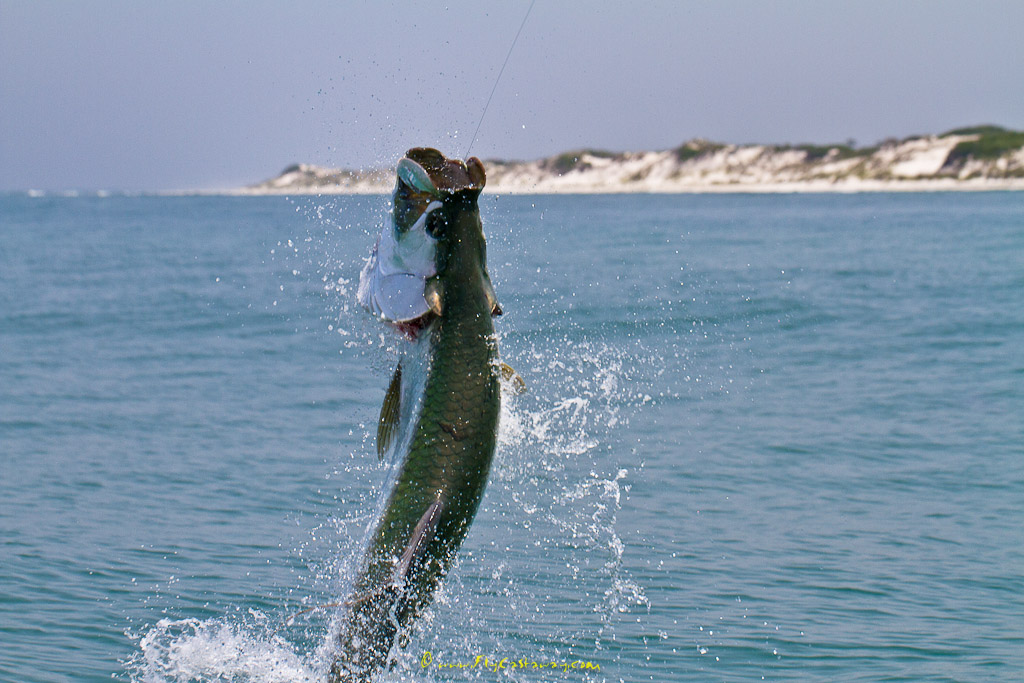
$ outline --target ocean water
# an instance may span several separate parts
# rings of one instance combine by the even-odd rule
[[[1022,680],[1024,674],[1024,196],[1021,192],[772,196],[485,196],[482,202],[493,280],[506,315],[498,321],[501,351],[529,385],[526,395],[506,398],[498,453],[483,505],[451,575],[386,681]],[[333,623],[387,473],[373,455],[376,418],[399,342],[353,304],[357,273],[387,209],[386,198],[75,197],[3,195],[0,209],[0,681],[323,681]]]

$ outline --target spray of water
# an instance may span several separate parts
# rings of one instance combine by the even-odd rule
[[[428,652],[435,663],[472,661],[479,655],[521,656],[548,662],[606,658],[615,641],[615,627],[625,613],[648,606],[644,591],[623,569],[624,545],[615,524],[632,479],[641,475],[635,457],[620,445],[631,416],[650,400],[633,375],[657,365],[659,360],[642,349],[617,347],[576,334],[571,338],[535,338],[526,345],[499,339],[505,357],[527,381],[527,394],[504,391],[497,453],[484,503],[457,562],[428,611],[409,635],[387,680],[422,680],[424,658]],[[323,681],[329,664],[340,599],[347,594],[366,535],[380,510],[382,486],[389,474],[371,455],[374,424],[360,424],[363,448],[337,460],[324,494],[336,501],[337,513],[315,521],[293,551],[309,567],[300,604],[284,599],[274,615],[246,608],[213,619],[163,618],[133,634],[139,649],[127,666],[132,681]],[[317,289],[320,326],[335,338],[339,353],[347,362],[374,363],[384,379],[400,341],[372,321],[352,301],[362,255],[333,255],[330,236],[337,226],[335,206],[300,206],[310,219],[310,238],[294,240],[281,248],[299,290]],[[490,680],[493,670],[460,671],[459,680]],[[584,680],[606,680],[605,674],[590,672]],[[360,225],[369,246],[373,228]]]

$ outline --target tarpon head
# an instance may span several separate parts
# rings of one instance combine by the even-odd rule
[[[430,148],[413,148],[398,162],[396,187],[393,194],[395,227],[399,230],[410,229],[423,214],[431,209],[434,202],[453,199],[457,195],[463,198],[471,198],[474,204],[486,181],[484,167],[478,158],[472,157],[466,161],[446,158],[440,151]]]
[[[399,206],[411,206],[423,196],[431,198],[424,210],[427,215],[425,226],[427,234],[436,241],[435,260],[436,275],[426,283],[424,296],[431,309],[439,315],[443,314],[445,299],[465,301],[483,300],[492,314],[500,314],[486,266],[486,246],[478,205],[478,199],[486,181],[485,169],[479,159],[473,157],[465,161],[447,158],[437,150],[428,148],[410,149],[398,165],[398,184],[395,195],[396,216],[400,215]]]
[[[486,181],[483,165],[475,156],[466,161],[446,158],[441,152],[430,148],[413,148],[398,162],[391,225],[386,226],[360,278],[359,299],[364,306],[386,320],[402,324],[419,318],[431,310],[438,314],[442,312],[442,290],[449,290],[448,296],[475,296],[482,293],[494,312],[500,314],[486,268],[486,247],[479,214],[478,199]],[[452,281],[448,287],[443,286],[444,281]]]

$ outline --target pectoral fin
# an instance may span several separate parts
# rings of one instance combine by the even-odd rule
[[[511,366],[504,362],[500,362],[499,366],[501,374],[503,380],[509,383],[514,393],[518,395],[525,393],[527,388],[525,382],[522,378]]]
[[[382,459],[389,448],[396,433],[400,415],[401,371],[401,363],[396,368],[388,388],[381,408],[376,441],[378,458]]]
[[[424,290],[424,297],[429,307],[436,315],[441,316],[442,312],[443,286],[441,280],[436,276],[427,280]]]

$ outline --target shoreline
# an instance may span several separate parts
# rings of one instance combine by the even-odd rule
[[[910,181],[866,181],[862,183],[784,183],[720,185],[666,189],[662,188],[647,189],[598,187],[546,188],[530,188],[502,186],[485,187],[485,194],[495,195],[522,196],[661,195],[755,195],[816,194],[827,195],[1008,192],[1024,192],[1024,179],[992,180],[956,181],[934,180]],[[1,191],[0,195],[42,198],[176,197],[243,197],[384,196],[392,194],[392,188],[348,188],[336,187],[263,189],[240,188],[130,191],[106,190],[87,191],[79,190],[45,191],[37,190],[21,190]]]
[[[532,194],[823,193],[971,191],[1024,190],[1024,131],[1012,131],[992,125],[952,130],[941,135],[915,136],[901,140],[888,140],[874,147],[856,149],[849,145],[798,145],[726,144],[695,138],[672,150],[623,152],[582,149],[532,161],[485,160],[489,192],[500,194]],[[325,167],[308,164],[293,164],[272,179],[233,190],[240,194],[358,194],[390,192],[394,184],[394,171],[386,169],[358,170]]]
[[[627,195],[722,194],[840,194],[895,193],[970,192],[1007,192],[1024,191],[1024,178],[1016,179],[981,179],[964,181],[949,179],[886,181],[801,182],[785,183],[746,183],[650,188],[596,186],[542,187],[503,186],[499,184],[485,187],[485,193],[495,195]],[[335,186],[326,186],[317,188],[241,189],[186,191],[172,194],[201,194],[231,196],[300,196],[333,195],[371,195],[390,194],[393,188],[350,188]]]

